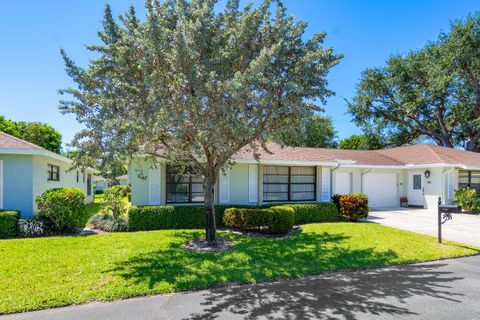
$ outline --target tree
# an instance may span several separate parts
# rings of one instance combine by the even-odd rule
[[[39,122],[25,122],[21,121],[17,122],[7,119],[0,115],[0,130],[11,135],[35,144],[53,152],[60,153],[61,149],[61,141],[62,137],[60,133],[51,126],[47,124]]]
[[[229,0],[222,11],[218,13],[214,0],[168,0],[160,4],[158,0],[146,3],[147,15],[143,22],[137,18],[133,6],[120,18],[121,24],[114,21],[109,5],[105,10],[103,30],[98,34],[103,44],[86,47],[99,55],[85,68],[78,66],[62,50],[67,72],[78,86],[59,91],[74,98],[60,102],[62,113],[73,113],[87,128],[77,134],[73,144],[79,149],[79,156],[90,155],[102,159],[114,156],[127,157],[140,153],[152,156],[160,156],[169,163],[180,164],[203,176],[206,218],[206,240],[211,245],[216,245],[216,227],[214,207],[214,188],[221,170],[230,164],[231,157],[242,148],[248,146],[257,158],[259,148],[266,147],[264,143],[269,136],[295,124],[299,119],[319,108],[309,101],[324,101],[332,92],[326,89],[326,76],[330,68],[338,63],[340,56],[322,46],[325,34],[316,34],[309,40],[302,40],[306,25],[286,15],[284,6],[277,0],[275,8],[267,0],[257,7],[250,5],[240,10],[238,0]]]
[[[281,140],[288,146],[301,147],[333,148],[337,148],[337,133],[334,128],[332,118],[315,114],[302,120],[299,125],[293,128],[293,130],[282,132]]]
[[[339,149],[360,150],[375,150],[380,149],[384,147],[384,145],[376,136],[367,134],[361,135],[351,135],[350,137],[340,140],[339,145]]]
[[[390,58],[385,67],[369,69],[363,72],[355,97],[349,107],[349,111],[357,124],[365,128],[372,128],[383,137],[387,137],[391,144],[399,145],[427,138],[441,146],[452,147],[461,146],[470,151],[480,152],[480,14],[475,14],[466,19],[454,22],[449,33],[441,34],[437,41],[429,43],[418,51],[413,51],[404,56],[397,55]]]

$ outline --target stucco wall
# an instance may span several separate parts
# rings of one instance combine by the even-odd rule
[[[33,156],[33,170],[32,174],[33,180],[33,197],[31,200],[34,214],[37,210],[35,203],[35,197],[52,188],[63,187],[79,188],[85,193],[85,202],[89,203],[93,202],[93,180],[91,185],[92,189],[91,195],[87,196],[87,173],[93,173],[89,171],[85,172],[85,180],[83,180],[83,173],[79,171],[79,181],[76,182],[77,170],[69,171],[70,167],[70,164],[65,162],[48,157],[42,156]],[[56,165],[60,167],[60,177],[59,181],[48,181],[48,164]]]
[[[149,205],[149,179],[148,175],[150,166],[151,166],[152,162],[143,158],[135,158],[129,163],[128,167],[129,181],[130,181],[132,193],[131,194],[131,201],[132,205]],[[163,183],[162,187],[166,186]],[[161,192],[163,199],[163,192]],[[162,203],[166,203],[163,200]]]
[[[249,192],[248,188],[249,184],[248,178],[249,180],[248,164],[236,164],[230,169],[229,178],[229,203],[234,204],[249,204]]]
[[[21,210],[22,217],[31,217],[33,212],[32,195],[32,156],[28,155],[0,155],[0,160],[3,160],[3,209]]]

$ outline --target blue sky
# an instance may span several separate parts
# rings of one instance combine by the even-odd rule
[[[103,10],[106,1],[98,0],[66,1],[59,0],[27,1],[4,0],[1,4],[3,13],[0,22],[0,114],[15,120],[47,122],[61,132],[65,145],[81,127],[71,115],[61,115],[58,111],[58,89],[73,85],[65,72],[59,50],[62,46],[73,59],[83,65],[87,64],[89,55],[82,45],[97,42],[96,32],[100,29]],[[289,13],[309,23],[306,36],[322,31],[327,32],[326,45],[334,47],[336,52],[343,53],[345,57],[329,76],[330,88],[336,92],[336,96],[329,99],[326,107],[326,113],[332,117],[340,138],[360,132],[345,113],[347,108],[344,99],[351,99],[362,70],[369,67],[381,66],[390,55],[416,49],[424,45],[426,41],[435,39],[440,32],[448,30],[450,21],[464,16],[480,8],[479,0],[422,0],[383,1],[379,0],[283,0]],[[125,11],[132,2],[141,17],[144,12],[144,1],[117,0],[109,2],[116,15]]]

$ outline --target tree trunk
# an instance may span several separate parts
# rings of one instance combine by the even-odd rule
[[[206,240],[209,246],[217,246],[216,231],[215,211],[214,200],[214,191],[215,179],[210,177],[206,177],[205,181],[204,190],[205,202],[206,224]]]

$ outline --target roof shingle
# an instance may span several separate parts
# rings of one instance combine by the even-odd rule
[[[45,149],[39,146],[24,140],[18,138],[8,134],[0,131],[0,148],[23,149],[30,149],[45,150]]]

